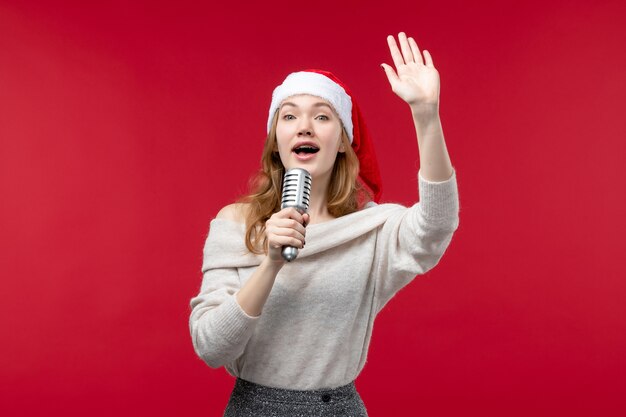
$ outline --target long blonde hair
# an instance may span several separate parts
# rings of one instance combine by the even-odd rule
[[[276,147],[276,128],[278,120],[278,111],[273,118],[270,130],[266,138],[261,160],[261,168],[253,178],[250,184],[251,193],[238,200],[243,203],[248,203],[248,208],[245,213],[246,226],[245,243],[249,251],[256,254],[267,253],[267,244],[265,236],[265,224],[272,214],[280,210],[282,182],[285,170]],[[358,178],[359,168],[359,161],[343,127],[341,139],[345,152],[338,153],[333,169],[327,193],[327,207],[330,214],[334,217],[340,217],[358,211],[367,201],[371,200],[371,196]]]

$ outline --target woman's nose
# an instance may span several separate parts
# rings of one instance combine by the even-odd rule
[[[312,136],[313,134],[312,126],[310,120],[307,119],[309,118],[303,117],[301,120],[298,133],[298,136]]]

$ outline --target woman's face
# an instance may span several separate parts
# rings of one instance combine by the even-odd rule
[[[345,152],[341,139],[342,127],[341,121],[328,101],[318,97],[303,94],[290,97],[284,100],[278,110],[278,119],[276,128],[277,146],[281,160],[286,169],[297,167],[307,169],[315,180],[329,181],[335,161],[338,152]]]

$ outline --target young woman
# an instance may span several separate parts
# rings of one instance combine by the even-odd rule
[[[365,363],[375,317],[387,302],[418,274],[423,274],[438,263],[458,226],[458,198],[455,172],[448,157],[439,116],[439,76],[429,52],[423,51],[424,59],[415,41],[400,32],[398,44],[393,36],[387,38],[395,69],[382,63],[393,92],[409,105],[416,128],[420,160],[419,183],[419,202],[409,208],[394,204],[376,204],[380,195],[380,177],[369,136],[357,105],[346,86],[328,71],[311,70],[292,73],[273,91],[261,171],[254,191],[240,203],[224,207],[212,222],[204,249],[203,278],[199,294],[191,300],[190,330],[195,351],[211,368],[225,367],[237,380],[224,416],[311,416],[324,415],[367,416],[365,407],[353,383]],[[309,212],[304,215],[292,208],[280,209],[281,185],[285,169],[301,166],[313,175]],[[299,247],[299,256],[288,264],[281,257],[282,246]]]

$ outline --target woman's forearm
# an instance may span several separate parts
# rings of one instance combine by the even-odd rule
[[[439,115],[438,110],[425,111],[411,108],[416,132],[419,151],[420,165],[420,174],[425,180],[436,182],[448,180],[452,175],[453,169],[444,138],[441,122]]]
[[[266,257],[257,268],[248,280],[237,293],[236,300],[247,315],[254,317],[260,316],[264,305],[271,291],[277,275],[284,263],[271,261],[269,257]]]

